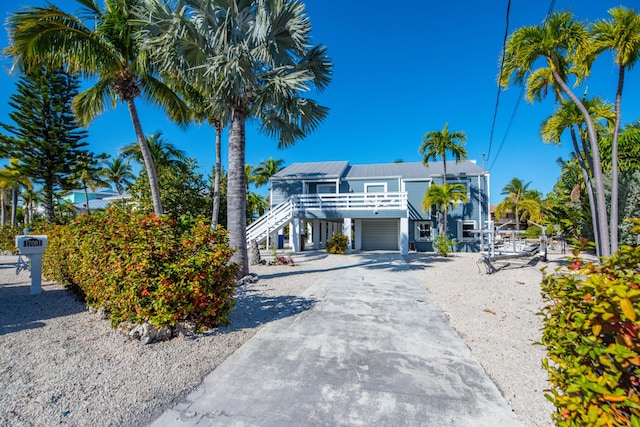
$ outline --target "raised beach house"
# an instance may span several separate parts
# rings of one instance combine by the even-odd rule
[[[283,245],[282,230],[289,224],[289,244],[295,253],[308,248],[321,249],[334,233],[341,232],[350,237],[350,248],[354,250],[393,250],[406,254],[409,250],[433,251],[432,242],[437,233],[437,212],[431,209],[423,212],[422,203],[426,189],[433,184],[442,184],[443,162],[430,162],[427,168],[421,162],[353,165],[346,161],[330,162],[294,163],[270,178],[270,211],[251,225],[246,232],[248,241],[267,242],[267,246]],[[447,162],[447,183],[465,184],[469,201],[448,211],[448,237],[456,242],[455,251],[480,251],[480,232],[489,219],[489,173],[472,161]]]

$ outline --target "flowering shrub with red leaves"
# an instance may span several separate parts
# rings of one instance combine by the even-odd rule
[[[142,323],[146,321],[157,327],[173,326],[180,321],[194,322],[198,327],[210,327],[226,322],[234,303],[236,265],[230,262],[233,251],[228,245],[226,231],[212,229],[205,219],[177,220],[168,216],[159,216],[113,207],[104,212],[80,215],[67,225],[50,227],[44,231],[49,236],[49,243],[43,257],[43,275],[73,289],[83,297],[90,307],[103,307],[109,312],[113,327],[122,322]]]
[[[15,239],[16,235],[22,234],[22,230],[16,227],[6,226],[2,226],[0,229],[0,251],[15,253],[17,253],[17,249],[15,246]]]
[[[615,255],[597,264],[586,262],[579,257],[579,250],[575,250],[569,268],[556,270],[554,274],[546,275],[542,283],[544,325],[542,343],[546,346],[548,357],[542,362],[548,372],[552,389],[547,398],[553,402],[556,408],[553,418],[557,426],[640,426],[640,341],[638,336],[640,329],[640,247],[623,246]]]

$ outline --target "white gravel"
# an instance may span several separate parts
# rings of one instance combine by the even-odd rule
[[[274,319],[292,315],[306,308],[300,294],[335,268],[357,262],[353,257],[323,254],[316,252],[296,256],[296,266],[258,266],[251,269],[260,276],[259,282],[238,288],[236,306],[231,316],[232,325],[200,335],[147,345],[142,345],[111,329],[109,322],[89,313],[70,293],[53,283],[44,283],[41,296],[29,296],[29,272],[23,272],[16,276],[12,257],[0,257],[0,425],[17,426],[68,425],[135,426],[147,424],[196,388],[204,377],[256,333],[260,326]],[[478,254],[458,254],[446,259],[422,253],[409,255],[406,260],[507,399],[524,424],[530,426],[550,426],[551,405],[543,396],[547,376],[540,366],[543,349],[532,344],[540,338],[541,321],[535,314],[540,308],[540,265],[522,267],[516,263],[492,275],[480,274],[476,265]]]

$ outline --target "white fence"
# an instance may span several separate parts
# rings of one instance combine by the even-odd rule
[[[295,210],[310,210],[314,209],[323,210],[389,210],[396,209],[407,210],[407,192],[388,192],[386,193],[350,193],[328,194],[306,194],[294,195],[291,199]]]

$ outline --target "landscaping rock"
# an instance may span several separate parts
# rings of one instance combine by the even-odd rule
[[[257,265],[261,263],[261,259],[260,252],[259,250],[257,241],[255,239],[250,242],[249,249],[249,264],[252,265]]]

